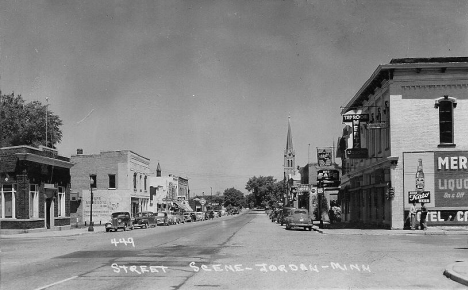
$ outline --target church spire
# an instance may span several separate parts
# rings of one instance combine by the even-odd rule
[[[288,129],[287,136],[286,151],[293,151],[292,135],[290,121],[290,116],[288,116]]]
[[[161,168],[159,162],[158,163],[156,171],[156,175],[157,177],[161,177]]]
[[[292,135],[290,120],[290,115],[288,118],[288,126],[287,139],[286,148],[284,152],[284,171],[285,177],[289,178],[289,176],[295,175],[295,152],[293,148]]]

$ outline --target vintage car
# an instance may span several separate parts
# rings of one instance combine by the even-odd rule
[[[204,212],[197,212],[195,213],[196,217],[196,220],[199,221],[203,221],[205,220],[205,216]]]
[[[312,220],[309,216],[308,210],[306,209],[294,209],[289,212],[289,214],[285,219],[286,229],[289,230],[293,228],[301,227],[305,230],[307,230],[307,228],[310,232],[312,229],[313,223],[312,225]]]
[[[134,227],[146,228],[150,227],[154,227],[157,225],[156,218],[156,217],[153,212],[147,211],[143,212],[141,212],[137,213],[134,219],[133,224]]]
[[[121,230],[126,231],[128,229],[132,230],[133,228],[132,219],[131,221],[130,213],[128,212],[115,212],[111,214],[111,218],[110,221],[105,224],[106,233],[107,232],[111,231],[116,231],[119,229],[123,229]]]
[[[168,220],[169,224],[174,225],[178,224],[183,222],[183,219],[178,212],[171,212],[169,213],[168,214]]]
[[[281,224],[281,226],[283,226],[285,222],[285,218],[290,215],[291,210],[296,209],[293,207],[283,207],[279,212],[277,217],[276,222]]]
[[[192,222],[192,213],[190,212],[184,212],[183,214],[184,222]]]
[[[158,226],[161,225],[169,226],[170,222],[168,216],[169,215],[165,212],[159,212],[155,214],[156,218],[156,222]]]

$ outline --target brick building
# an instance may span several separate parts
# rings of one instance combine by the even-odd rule
[[[150,167],[150,159],[142,156],[129,150],[109,151],[104,151],[97,154],[84,155],[79,149],[78,154],[71,156],[71,161],[74,165],[71,171],[71,189],[72,195],[77,196],[78,203],[76,215],[77,223],[89,223],[90,213],[91,186],[93,193],[93,222],[96,224],[104,223],[108,220],[112,212],[119,211],[129,211],[133,217],[137,212],[148,210],[150,203],[150,193],[148,179],[152,174]]]
[[[371,76],[342,110],[343,122],[346,126],[343,132],[341,145],[343,174],[341,185],[342,217],[347,221],[371,224],[396,229],[404,228],[410,202],[425,203],[429,211],[428,225],[468,225],[468,173],[467,168],[468,146],[468,57],[451,57],[449,58],[419,58],[393,59],[389,64],[379,65]]]
[[[43,147],[37,148],[27,146],[2,147],[0,150],[0,229],[14,229],[51,228],[63,226],[70,226],[70,169],[73,165],[68,158],[59,156],[55,149]]]

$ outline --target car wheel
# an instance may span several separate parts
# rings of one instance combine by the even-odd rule
[[[123,231],[126,231],[127,229],[127,225],[125,224],[124,228],[123,226]]]
[[[106,228],[106,232],[109,232],[111,230],[108,228]]]
[[[312,227],[307,228],[310,230],[308,231],[312,231]]]

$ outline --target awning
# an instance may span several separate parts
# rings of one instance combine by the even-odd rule
[[[181,201],[174,201],[175,204],[181,209],[185,211],[193,211],[193,210],[188,203],[185,203]]]

